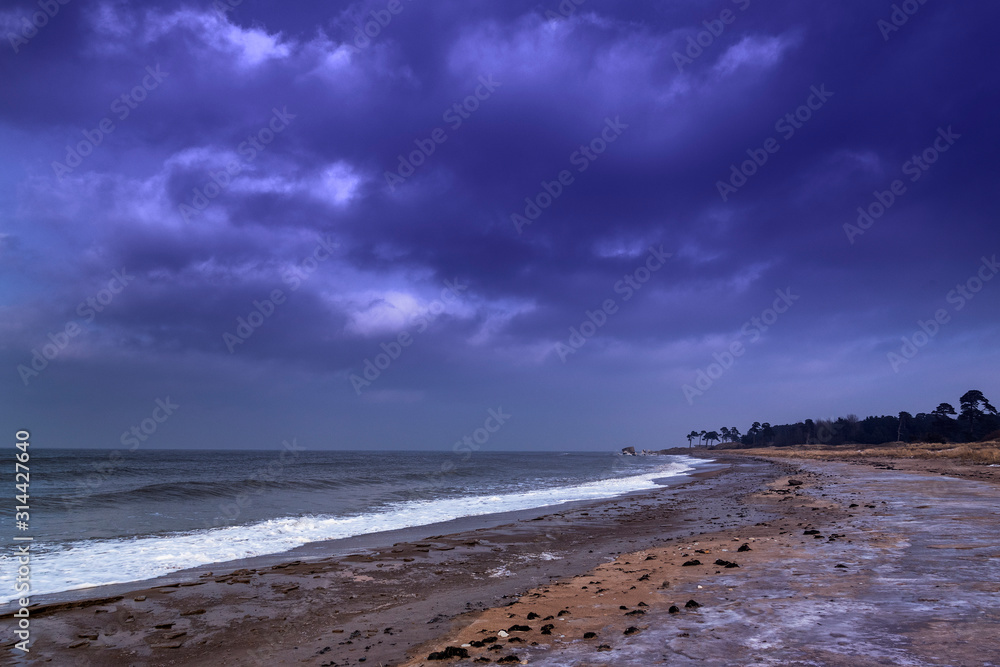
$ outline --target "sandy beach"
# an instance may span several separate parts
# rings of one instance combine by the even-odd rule
[[[436,531],[383,548],[360,549],[349,555],[323,555],[323,544],[286,554],[285,562],[258,560],[181,573],[170,580],[96,589],[32,608],[33,643],[27,664],[92,665],[426,665],[451,664],[620,665],[679,664],[1000,665],[995,639],[1000,632],[1000,544],[995,533],[1000,510],[1000,468],[933,461],[828,462],[714,454],[726,466],[679,485],[600,502],[552,508],[547,513],[492,526],[447,533]]]

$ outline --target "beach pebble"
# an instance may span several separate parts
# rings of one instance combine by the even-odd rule
[[[505,630],[501,630],[497,633],[499,637],[505,638],[509,636],[508,632],[504,631]]]
[[[669,608],[668,613],[675,614],[680,612],[680,609],[675,605],[673,605]]]
[[[700,561],[696,559],[692,559],[694,560],[690,560],[683,563],[682,566],[694,566],[701,565]]]
[[[692,599],[685,604],[685,608],[698,608],[703,606]]]

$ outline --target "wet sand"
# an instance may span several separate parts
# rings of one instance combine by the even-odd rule
[[[1000,636],[1000,489],[993,468],[969,469],[970,476],[989,475],[985,480],[919,470],[906,471],[846,463],[763,460],[725,454],[729,468],[683,485],[602,502],[558,508],[543,516],[475,530],[429,536],[347,556],[324,556],[310,550],[308,560],[193,573],[170,584],[117,593],[109,598],[50,605],[33,610],[31,664],[90,665],[418,665],[463,664],[614,665],[685,664],[1000,665],[996,636]],[[449,649],[468,658],[427,659]]]

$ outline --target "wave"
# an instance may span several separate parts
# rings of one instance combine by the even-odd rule
[[[177,501],[200,500],[216,498],[229,498],[242,493],[254,494],[272,490],[295,491],[333,490],[349,486],[359,485],[356,479],[300,480],[244,479],[206,482],[200,481],[189,481],[151,484],[134,488],[104,492],[78,493],[69,494],[67,497],[96,506],[118,506],[124,503],[143,501]]]
[[[117,507],[137,502],[177,502],[231,498],[238,494],[258,495],[271,491],[292,492],[334,491],[354,487],[378,487],[401,486],[413,492],[439,483],[433,472],[401,472],[394,475],[390,483],[384,476],[372,473],[355,473],[349,476],[316,478],[288,477],[271,478],[264,476],[225,480],[201,481],[178,481],[144,484],[118,489],[103,491],[97,489],[89,490],[83,485],[50,498],[41,497],[35,504],[40,508],[59,508],[70,502],[77,508]],[[466,479],[478,481],[479,474],[476,470],[456,468],[448,471],[448,478],[456,482]]]

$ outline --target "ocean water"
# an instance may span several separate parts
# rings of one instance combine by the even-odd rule
[[[290,442],[280,451],[143,451],[110,454],[107,450],[31,450],[30,531],[32,537],[31,594],[36,595],[141,580],[200,565],[286,551],[307,543],[428,524],[464,517],[550,506],[573,501],[602,499],[657,486],[657,480],[691,472],[696,460],[677,456],[625,457],[609,453],[449,452],[304,452]],[[9,555],[0,557],[0,603],[12,599],[17,565]],[[8,536],[15,533],[11,512],[2,514],[0,527]]]

